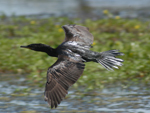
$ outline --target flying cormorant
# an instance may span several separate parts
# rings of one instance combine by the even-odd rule
[[[60,103],[65,96],[66,96],[68,88],[76,82],[82,74],[84,70],[85,65],[84,62],[87,62],[92,61],[98,63],[99,63],[108,70],[114,70],[111,68],[117,68],[118,70],[118,66],[122,66],[122,65],[123,60],[115,57],[119,55],[123,55],[124,54],[116,50],[111,50],[103,52],[95,52],[90,50],[91,46],[93,42],[93,36],[89,31],[89,29],[83,26],[75,25],[64,25],[62,27],[65,33],[65,39],[62,44],[61,44],[55,49],[47,45],[39,43],[27,45],[28,46],[20,46],[23,48],[28,48],[32,50],[37,51],[45,52],[50,56],[55,57],[59,58],[58,59],[53,65],[48,68],[47,75],[47,82],[46,82],[44,95],[45,97],[45,101],[49,101],[48,102],[52,109],[54,107],[56,108]]]

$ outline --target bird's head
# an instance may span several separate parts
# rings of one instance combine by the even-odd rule
[[[42,51],[42,50],[46,45],[39,43],[35,44],[31,44],[26,46],[19,46],[22,48],[26,48],[36,51]]]
[[[48,45],[43,44],[39,43],[34,43],[36,44],[32,44],[25,46],[19,46],[22,48],[27,48],[32,50],[41,52],[45,52],[50,56],[57,57],[58,55],[56,51],[56,49],[54,49]]]

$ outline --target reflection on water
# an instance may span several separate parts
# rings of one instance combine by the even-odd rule
[[[7,75],[1,74],[0,79],[0,109],[1,113],[10,112],[16,113],[26,111],[31,112],[40,112],[45,113],[49,111],[53,113],[60,112],[68,112],[66,111],[75,112],[86,112],[90,111],[94,112],[113,113],[149,113],[150,109],[150,88],[143,86],[144,87],[138,86],[134,86],[130,87],[127,89],[123,89],[120,87],[113,86],[110,88],[106,88],[101,91],[96,91],[85,93],[82,89],[76,90],[70,89],[69,94],[62,102],[57,109],[55,109],[51,110],[48,105],[44,100],[43,94],[44,88],[44,84],[42,89],[34,86],[29,82],[22,76],[15,75],[11,74]]]

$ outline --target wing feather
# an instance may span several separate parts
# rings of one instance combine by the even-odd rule
[[[71,41],[79,42],[77,43],[80,44],[83,46],[90,46],[93,42],[94,38],[92,34],[90,33],[88,28],[83,26],[77,25],[65,25],[61,27],[64,29],[66,37],[65,38],[64,42]]]
[[[85,64],[84,63],[71,60],[63,60],[58,59],[55,64],[51,66],[48,70],[47,75],[47,83],[46,83],[44,95],[45,95],[45,100],[48,101],[48,102],[52,109],[54,107],[56,108],[58,105],[66,95],[68,92],[67,93],[68,88],[76,82],[83,72]]]

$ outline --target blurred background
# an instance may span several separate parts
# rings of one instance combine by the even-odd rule
[[[50,112],[54,113],[61,112],[82,112],[119,113],[149,113],[150,109],[150,69],[149,71],[150,63],[150,56],[149,52],[150,44],[150,0],[75,0],[0,0],[0,89],[0,113],[45,113]],[[117,70],[113,71],[108,71],[99,64],[93,63],[86,63],[86,67],[83,74],[77,82],[70,88],[66,97],[56,109],[51,110],[43,96],[46,79],[47,68],[52,65],[57,59],[48,56],[47,54],[24,49],[20,48],[21,45],[27,45],[33,43],[43,43],[55,48],[64,41],[64,33],[61,26],[67,24],[78,24],[89,28],[95,39],[91,50],[99,52],[115,49],[121,50],[125,55],[119,57],[124,60],[124,65]]]
[[[7,15],[8,16],[15,15],[19,16],[22,15],[31,16],[35,15],[42,18],[53,16],[58,17],[62,16],[66,16],[72,18],[78,17],[87,18],[91,18],[95,19],[98,18],[102,18],[103,16],[102,10],[106,10],[105,9],[109,10],[114,14],[120,16],[124,18],[143,18],[147,17],[147,19],[150,15],[149,9],[150,7],[150,1],[148,0],[123,0],[70,0],[62,0],[64,1],[58,0],[12,0],[0,0],[1,7],[0,8],[0,13],[3,14],[3,13]]]

